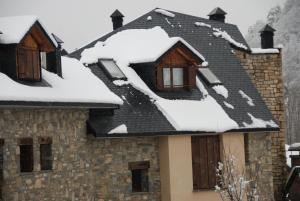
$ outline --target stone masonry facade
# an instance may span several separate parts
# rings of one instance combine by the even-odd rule
[[[0,139],[4,139],[3,150],[4,159],[3,168],[4,182],[2,187],[3,195],[3,200],[8,201],[125,201],[160,201],[159,146],[159,142],[158,137],[140,138],[112,139],[98,139],[86,133],[86,121],[88,117],[88,111],[84,109],[0,109]],[[149,161],[151,166],[148,170],[149,182],[149,192],[145,193],[132,193],[131,186],[131,172],[128,168],[128,162]],[[29,137],[33,139],[34,172],[26,173],[20,173],[20,151],[18,139]],[[52,139],[53,170],[40,171],[39,143],[39,137],[47,137]]]
[[[285,135],[286,123],[285,118],[284,107],[282,71],[282,56],[281,52],[278,54],[250,54],[240,51],[236,51],[236,55],[240,60],[242,65],[243,65],[262,97],[280,127],[280,131],[270,133],[271,137],[272,151],[272,162],[273,182],[274,194],[276,200],[281,200],[281,195],[283,186],[286,179],[286,173],[285,169],[286,165],[285,152]],[[259,154],[260,149],[255,148],[252,154]],[[249,139],[251,140],[260,141],[260,140],[250,136]],[[259,144],[264,142],[256,142]],[[262,141],[265,138],[261,138]],[[252,144],[256,146],[256,143]],[[265,140],[269,140],[267,138]],[[269,178],[265,178],[266,180]],[[268,163],[270,162],[266,161]]]

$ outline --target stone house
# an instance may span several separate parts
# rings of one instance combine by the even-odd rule
[[[236,156],[240,170],[248,170],[258,157],[262,167],[260,183],[263,188],[262,192],[270,201],[273,193],[279,199],[284,176],[284,116],[282,98],[281,61],[281,51],[267,41],[272,41],[273,31],[262,30],[263,49],[251,49],[236,26],[225,22],[225,12],[218,8],[212,11],[207,19],[161,9],[155,9],[123,26],[123,16],[118,10],[111,15],[114,30],[106,35],[65,57],[59,57],[60,51],[57,41],[44,31],[40,33],[47,42],[52,43],[52,49],[43,57],[42,53],[38,56],[40,63],[35,64],[42,74],[39,80],[24,80],[11,76],[5,69],[5,60],[16,61],[6,58],[1,59],[0,122],[0,147],[2,174],[1,187],[3,200],[87,200],[96,201],[146,200],[153,201],[212,200],[222,200],[214,190],[216,183],[216,166],[229,153]],[[16,41],[5,40],[10,28],[5,26],[9,18],[0,19],[0,47],[4,49],[1,54],[7,53],[5,49],[9,44],[20,44],[31,32],[38,20],[30,18],[29,22]],[[33,33],[38,53],[43,51]],[[22,17],[13,19],[17,26]],[[47,57],[49,53],[54,51],[56,57]],[[60,73],[51,69],[57,69],[60,63]],[[40,64],[45,56],[44,66]],[[19,72],[16,66],[14,71]]]

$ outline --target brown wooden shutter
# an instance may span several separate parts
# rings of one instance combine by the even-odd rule
[[[162,90],[163,88],[163,75],[162,68],[158,66],[156,68],[156,86],[158,90]]]
[[[39,51],[21,47],[19,48],[18,49],[18,75],[19,79],[30,80],[40,80],[40,62]]]
[[[216,170],[219,160],[220,162],[220,158],[219,137],[217,136],[192,136],[192,151],[193,173],[193,182],[194,189],[209,189],[213,188],[216,184]]]
[[[196,86],[196,70],[195,66],[189,66],[188,68],[187,66],[188,78],[188,88],[190,89],[194,89]]]

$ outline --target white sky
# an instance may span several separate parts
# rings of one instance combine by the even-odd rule
[[[39,16],[41,21],[49,32],[54,33],[60,37],[65,42],[64,47],[69,51],[73,50],[102,35],[112,30],[112,25],[110,15],[117,7],[125,16],[124,23],[128,22],[157,7],[202,17],[206,18],[208,13],[214,8],[218,6],[228,13],[226,21],[238,25],[243,34],[247,33],[248,27],[255,23],[256,20],[265,18],[269,10],[276,5],[283,5],[286,0],[179,0],[111,0],[107,1],[103,0],[0,0],[0,16],[25,15],[31,14]]]

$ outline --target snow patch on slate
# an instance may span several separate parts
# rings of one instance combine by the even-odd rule
[[[59,77],[59,76],[44,69],[42,69],[42,79],[51,85],[50,87],[34,87],[21,84],[14,81],[4,74],[0,72],[0,101],[25,101],[48,102],[67,102],[90,103],[103,103],[122,104],[123,102],[120,98],[108,89],[106,85],[87,68],[82,65],[78,60],[66,57],[62,57],[62,72],[63,78]],[[84,80],[84,82],[79,82],[79,80]]]
[[[249,124],[245,122],[243,122],[243,124],[245,128],[261,128],[274,127],[278,127],[278,126],[273,120],[267,121],[257,118],[255,118],[252,114],[248,113],[248,115],[251,119],[252,123]]]
[[[225,98],[227,99],[228,97],[228,90],[222,85],[217,85],[212,87],[215,91],[217,94],[221,95]]]
[[[248,105],[252,106],[256,106],[255,105],[253,102],[252,98],[251,98],[241,90],[239,90],[239,92],[242,97],[243,98],[247,99],[247,101]]]
[[[223,101],[224,105],[229,108],[232,109],[234,109],[234,106],[225,101]]]
[[[108,132],[108,134],[123,134],[128,133],[127,128],[128,127],[124,124],[121,125],[115,128]]]
[[[226,31],[222,31],[219,29],[214,28],[213,30],[214,30],[213,34],[215,35],[213,36],[220,37],[226,40],[230,43],[236,46],[237,47],[247,50],[248,49],[246,45],[245,47],[245,45],[234,40]]]
[[[195,26],[202,27],[206,27],[211,28],[212,26],[208,24],[201,22],[195,22],[195,24],[194,22]]]
[[[147,21],[152,21],[152,16],[148,16],[147,19]]]
[[[165,16],[174,18],[175,16],[176,15],[172,13],[163,9],[156,9],[155,12],[158,13],[159,13]]]

